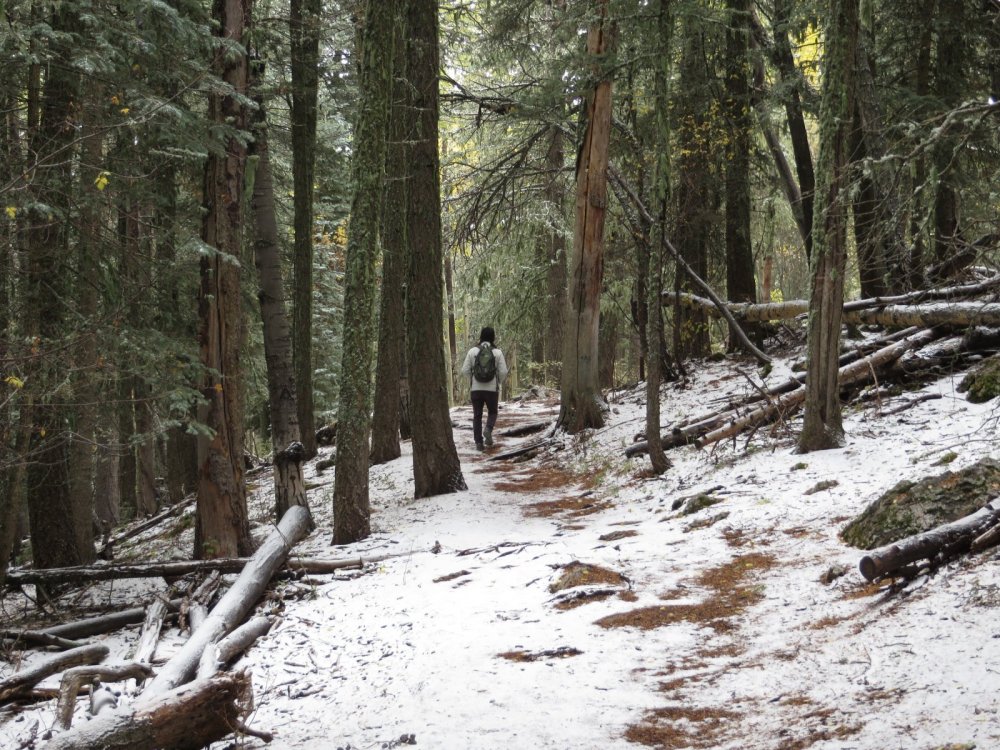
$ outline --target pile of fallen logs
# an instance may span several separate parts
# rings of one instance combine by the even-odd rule
[[[10,570],[7,586],[41,585],[47,587],[100,580],[161,577],[171,580],[193,573],[208,574],[201,584],[184,599],[155,598],[150,605],[37,630],[0,630],[0,639],[19,647],[55,648],[58,652],[0,681],[0,705],[48,699],[57,700],[53,733],[44,748],[199,748],[237,731],[257,736],[265,736],[242,723],[253,702],[249,675],[222,671],[270,629],[273,620],[265,616],[248,617],[275,577],[330,573],[344,568],[358,567],[385,557],[321,560],[288,557],[293,546],[308,534],[312,522],[305,506],[292,506],[251,558],[128,564],[118,563],[47,570]],[[144,624],[128,662],[104,664],[110,653],[107,646],[85,640],[138,622]],[[184,645],[163,664],[153,665],[153,654],[165,624],[172,617],[183,617],[190,634]],[[137,694],[119,702],[105,684],[135,679]],[[90,721],[72,725],[79,694],[90,693]],[[209,609],[225,574],[239,574],[214,606]],[[38,690],[40,682],[55,675],[62,675],[58,690]]]
[[[975,283],[849,302],[844,305],[844,324],[878,326],[895,329],[847,348],[840,359],[839,383],[843,397],[874,383],[884,387],[887,383],[911,382],[959,365],[966,359],[994,353],[1000,346],[1000,303],[992,299],[1000,288],[1000,275]],[[805,372],[776,385],[765,386],[746,376],[754,390],[748,397],[727,403],[723,408],[669,426],[662,436],[664,450],[690,444],[700,448],[762,426],[783,420],[795,412],[805,401]],[[807,301],[791,301],[778,303],[726,305],[730,313],[739,322],[758,322],[795,319],[808,313]],[[663,302],[697,308],[718,316],[714,302],[688,293],[663,293]],[[642,455],[649,447],[641,439],[626,448],[626,456]],[[911,406],[922,399],[915,399],[904,406]]]

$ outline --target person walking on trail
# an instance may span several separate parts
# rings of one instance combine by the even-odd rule
[[[488,326],[481,329],[478,345],[469,350],[461,369],[461,373],[470,378],[471,388],[470,396],[473,409],[473,431],[476,448],[481,451],[487,446],[493,446],[492,432],[497,419],[500,386],[508,374],[508,368],[502,351],[494,346],[495,333],[493,328]],[[482,420],[484,404],[488,413],[484,431]]]

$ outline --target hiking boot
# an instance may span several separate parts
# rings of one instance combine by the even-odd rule
[[[479,451],[484,451],[485,449],[484,444],[481,442],[477,442],[476,445],[476,450]]]
[[[493,446],[492,432],[492,428],[487,428],[484,432],[484,441],[486,446]]]

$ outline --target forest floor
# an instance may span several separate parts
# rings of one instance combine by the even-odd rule
[[[538,437],[503,438],[486,454],[473,450],[470,407],[452,410],[468,491],[414,501],[408,442],[400,460],[371,468],[372,537],[356,545],[330,547],[333,470],[307,472],[317,529],[294,553],[325,558],[395,554],[361,569],[277,584],[263,608],[280,616],[276,625],[236,666],[251,673],[256,703],[248,725],[275,735],[271,748],[388,748],[412,745],[438,750],[482,748],[719,748],[748,750],[1000,748],[1000,565],[995,551],[955,560],[905,586],[867,583],[856,570],[861,554],[837,536],[845,523],[898,481],[943,473],[997,453],[996,404],[972,405],[955,391],[958,375],[940,378],[919,391],[941,395],[894,416],[886,413],[916,393],[847,409],[845,447],[801,456],[793,451],[798,418],[708,449],[675,448],[667,474],[653,477],[646,457],[626,459],[623,451],[644,428],[643,387],[611,393],[608,426],[576,436],[558,436],[537,456],[518,462],[490,459]],[[695,363],[685,384],[665,384],[662,393],[663,424],[704,412],[733,394],[750,392],[748,362]],[[163,582],[150,580],[91,587],[75,594],[77,604],[121,606]],[[0,717],[0,747],[16,747],[34,722],[51,727],[54,707],[45,705]],[[151,535],[121,554],[183,557],[191,545],[190,529]],[[556,416],[556,400],[503,402],[496,430]],[[252,505],[260,534],[270,529],[270,475],[255,475]],[[137,627],[108,638],[113,660],[126,658],[138,632]],[[30,606],[8,594],[0,614],[8,622],[25,618]],[[672,509],[678,500],[704,494],[718,501],[694,513]],[[175,633],[156,652],[163,659],[182,641]],[[777,364],[767,382],[788,378],[787,364]],[[262,740],[245,736],[235,747],[264,748]]]

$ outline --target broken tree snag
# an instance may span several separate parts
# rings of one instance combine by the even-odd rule
[[[209,614],[202,625],[196,630],[173,658],[165,664],[143,693],[152,696],[163,693],[189,680],[195,673],[203,653],[209,645],[214,644],[240,625],[263,594],[271,578],[285,562],[292,547],[308,534],[312,522],[308,507],[295,505],[288,509],[277,527],[263,543],[247,564],[231,587]]]
[[[115,682],[129,679],[142,680],[152,675],[152,669],[147,665],[135,663],[103,667],[97,666],[88,666],[74,667],[65,671],[62,675],[56,713],[57,724],[63,729],[69,729],[72,723],[72,718],[78,693],[84,682],[92,682],[96,679],[102,682]]]
[[[108,647],[100,644],[91,644],[57,654],[25,670],[0,681],[0,702],[5,702],[28,692],[41,681],[47,677],[58,673],[68,668],[83,665],[100,663],[109,653]]]
[[[204,651],[198,666],[197,679],[207,678],[229,663],[253,645],[257,640],[268,632],[273,624],[274,618],[263,616],[257,616],[238,628],[216,644],[209,645]]]
[[[275,473],[274,481],[276,494],[275,501],[276,517],[281,518],[289,507],[296,505],[308,507],[306,487],[302,470],[302,464],[306,456],[305,449],[301,442],[296,441],[289,444],[284,450],[276,452],[274,457]]]
[[[860,560],[859,567],[861,573],[869,582],[891,574],[914,562],[926,559],[931,560],[939,556],[943,558],[969,550],[974,541],[1000,522],[1000,499],[995,499],[973,514],[922,533],[911,536],[871,551]]]
[[[243,673],[222,673],[205,680],[200,680],[167,692],[152,699],[101,714],[89,722],[79,724],[75,729],[55,735],[42,750],[80,750],[84,748],[101,748],[105,750],[155,750],[162,747],[177,750],[196,750],[227,736],[240,724],[251,703],[252,693],[249,676]]]

